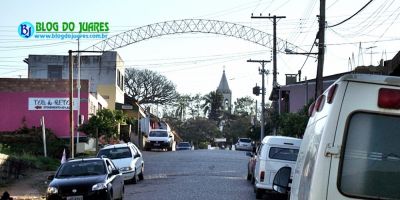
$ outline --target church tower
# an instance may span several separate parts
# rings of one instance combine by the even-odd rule
[[[223,73],[218,87],[216,91],[222,94],[223,96],[223,108],[224,110],[228,110],[230,113],[231,109],[232,105],[231,106],[232,100],[232,93],[229,87],[227,79],[225,74],[225,70],[223,70]]]

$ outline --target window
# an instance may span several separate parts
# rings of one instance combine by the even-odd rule
[[[167,131],[151,131],[149,135],[151,137],[168,137],[168,135]]]
[[[58,65],[48,65],[47,73],[48,73],[47,77],[50,79],[62,79],[62,66]]]
[[[400,150],[399,146],[400,142],[400,116],[393,116],[359,112],[352,115],[350,118],[345,138],[344,154],[341,161],[339,178],[338,183],[339,190],[344,194],[350,196],[356,196],[361,198],[380,199],[400,199]]]
[[[269,151],[269,158],[274,159],[291,161],[295,161],[297,160],[297,156],[299,151],[299,149],[283,148],[275,147],[271,147]]]
[[[104,156],[110,159],[117,159],[128,158],[132,157],[132,155],[129,147],[121,147],[123,148],[118,148],[104,149],[100,150],[98,157]]]

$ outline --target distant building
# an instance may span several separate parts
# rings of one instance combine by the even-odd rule
[[[223,96],[223,109],[225,110],[229,110],[230,112],[232,105],[232,92],[229,87],[227,79],[225,74],[225,70],[223,70],[223,73],[218,87],[216,91],[222,94]]]
[[[272,99],[272,96],[279,97],[275,99],[280,99],[278,109],[280,109],[281,113],[288,112],[297,112],[306,105],[310,101],[314,100],[315,90],[315,79],[308,80],[299,82],[295,82],[292,74],[287,76],[287,80],[286,85],[278,87],[271,95],[270,99]],[[400,51],[390,60],[384,61],[382,60],[378,66],[358,66],[352,71],[341,73],[323,77],[323,89],[325,90],[340,77],[346,74],[352,73],[371,74],[387,75],[396,76],[400,76]]]
[[[89,80],[89,92],[92,94],[99,94],[107,101],[109,109],[114,110],[116,103],[124,104],[124,75],[125,71],[124,62],[117,52],[113,51],[106,52],[100,55],[81,56],[81,80]],[[69,69],[68,56],[64,55],[30,55],[27,61],[28,65],[28,79],[69,79]],[[77,81],[77,70],[76,65],[78,57],[74,56],[74,81]]]

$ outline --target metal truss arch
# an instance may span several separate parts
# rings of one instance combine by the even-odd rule
[[[238,24],[216,20],[198,19],[184,19],[180,20],[175,20],[156,23],[143,26],[117,34],[99,42],[85,49],[87,50],[98,51],[108,51],[117,49],[135,43],[149,39],[166,35],[189,33],[208,33],[222,35],[242,39],[272,49],[272,45],[273,39],[272,35],[254,28]],[[287,42],[281,39],[277,38],[277,51],[283,53],[288,49],[294,52],[306,52],[306,51],[297,46]]]

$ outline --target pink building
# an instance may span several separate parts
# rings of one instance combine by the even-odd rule
[[[40,119],[44,115],[46,128],[50,129],[60,138],[69,138],[69,99],[68,80],[42,79],[24,79],[2,78],[0,81],[0,131],[14,131],[24,126],[24,124],[28,127],[36,126],[37,127],[41,126]],[[83,118],[88,119],[89,109],[94,106],[97,106],[91,100],[88,85],[88,80],[81,80],[81,90],[80,113],[85,117]],[[74,124],[77,125],[77,103],[74,104]],[[75,98],[77,97],[77,93],[75,89],[74,94]]]

